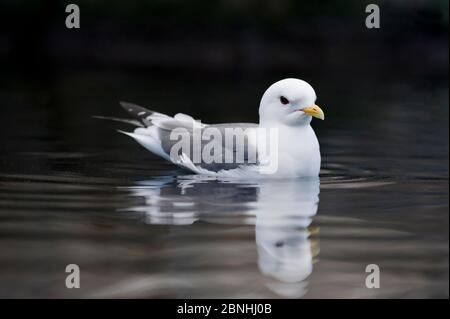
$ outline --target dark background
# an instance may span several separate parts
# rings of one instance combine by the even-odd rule
[[[269,73],[280,76],[286,73],[307,77],[327,70],[331,77],[343,72],[350,78],[391,68],[396,73],[403,70],[405,77],[421,75],[423,70],[430,74],[447,66],[448,0],[418,1],[378,1],[381,11],[381,30],[367,30],[364,23],[366,17],[365,8],[371,1],[333,1],[305,2],[289,0],[243,1],[226,0],[200,1],[136,1],[76,1],[81,10],[81,30],[65,29],[65,7],[69,1],[2,1],[1,20],[1,59],[7,62],[7,69],[26,72],[37,71],[51,72],[63,67],[108,69],[115,68],[138,69],[146,73],[163,72],[211,72],[224,76],[247,77]]]

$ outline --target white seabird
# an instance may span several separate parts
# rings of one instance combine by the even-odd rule
[[[179,113],[172,117],[161,113],[155,112],[133,104],[121,102],[122,107],[133,116],[134,120],[115,119],[139,126],[132,132],[121,132],[129,135],[149,151],[175,164],[198,174],[236,178],[258,177],[269,178],[317,177],[320,171],[321,159],[319,143],[314,131],[310,125],[312,117],[324,120],[324,113],[316,104],[317,95],[311,85],[300,79],[288,78],[272,84],[263,94],[259,108],[259,124],[247,123],[206,124],[185,114]],[[244,150],[239,160],[237,153],[241,150],[234,144],[229,144],[226,135],[229,130],[243,131]],[[276,141],[275,151],[269,145],[269,133],[260,138],[260,130],[272,130],[276,132]],[[182,133],[188,136],[186,147],[180,147],[180,140],[174,137],[180,137]],[[212,155],[207,159],[203,158],[205,154]],[[196,131],[200,132],[196,143]],[[268,171],[261,168],[272,167]],[[256,153],[256,158],[251,155]]]

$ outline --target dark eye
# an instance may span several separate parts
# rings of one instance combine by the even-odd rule
[[[284,105],[289,104],[289,100],[283,96],[280,97],[280,102]]]

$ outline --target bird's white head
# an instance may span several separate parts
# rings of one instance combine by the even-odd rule
[[[265,92],[261,100],[259,109],[260,123],[282,123],[286,125],[300,125],[309,124],[314,117],[324,120],[324,114],[320,107],[315,104],[317,97],[315,92],[311,85],[301,79],[287,78],[279,81],[271,85]]]

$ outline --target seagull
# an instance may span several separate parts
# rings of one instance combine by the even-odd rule
[[[239,123],[207,124],[195,119],[189,115],[181,113],[171,116],[150,110],[131,103],[121,102],[121,105],[134,119],[126,119],[99,117],[128,123],[136,126],[133,132],[118,131],[131,137],[149,151],[195,174],[231,178],[277,178],[318,177],[321,163],[320,146],[315,133],[310,124],[313,117],[324,120],[324,112],[316,103],[317,96],[312,86],[305,81],[289,77],[272,84],[263,94],[259,108],[259,123]]]

